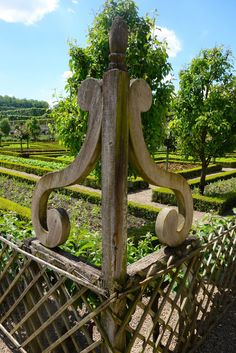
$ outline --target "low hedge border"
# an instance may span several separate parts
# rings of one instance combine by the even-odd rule
[[[25,164],[17,163],[8,161],[4,161],[0,160],[0,166],[6,168],[12,169],[28,173],[35,174],[41,176],[49,172],[55,171],[52,169],[51,169],[43,167],[38,167],[30,165],[27,165],[27,159]]]
[[[22,206],[12,201],[5,198],[0,197],[0,209],[6,210],[14,212],[23,218],[31,219],[31,212],[30,208]]]
[[[217,158],[215,162],[216,163],[222,166],[222,167],[229,168],[236,168],[236,158]]]
[[[91,203],[96,204],[101,204],[101,193],[93,191],[86,190],[77,186],[70,186],[65,188],[61,188],[60,191],[66,194],[68,194],[76,198],[81,198]],[[137,217],[144,218],[150,220],[152,220],[156,218],[161,209],[157,207],[136,203],[129,200],[128,207],[129,213]],[[27,176],[10,170],[8,171],[1,171],[0,169],[0,173],[5,175],[19,180],[23,180],[29,183],[34,184],[39,180],[39,176]]]
[[[50,157],[43,154],[44,155],[40,155],[36,154],[37,155],[31,155],[30,159],[40,160],[42,161],[53,162],[67,164],[72,163],[70,162],[62,157],[61,158],[59,157]]]
[[[47,173],[57,171],[54,169],[47,168],[29,165],[27,165],[27,161],[26,159],[26,164],[10,162],[11,161],[1,161],[0,159],[0,166],[2,167],[16,170],[31,174],[36,174],[34,175],[42,176],[46,174]],[[147,189],[150,185],[142,179],[140,178],[130,178],[130,180],[128,180],[128,190],[131,191],[136,191],[142,189]],[[88,176],[83,182],[82,185],[93,188],[98,189],[102,188],[101,187],[100,183],[96,178],[92,176]]]
[[[200,177],[202,169],[201,167],[197,167],[195,168],[194,168],[186,170],[177,171],[176,174],[178,174],[182,175],[186,179],[190,179],[198,177]],[[207,169],[207,174],[210,174],[219,172],[222,170],[222,166],[221,165],[213,164],[214,165],[209,165]]]
[[[202,195],[194,194],[192,195],[194,208],[199,211],[206,212],[214,211],[221,215],[236,205],[236,191],[231,193],[225,195],[227,196],[221,198],[215,197],[211,197]],[[177,205],[176,198],[173,191],[168,189],[158,187],[160,188],[153,189],[152,194],[152,201],[165,204]]]
[[[6,155],[10,156],[19,157],[21,156],[21,153],[17,152],[9,151],[5,151],[1,149],[0,151],[2,155]]]
[[[206,178],[206,184],[208,184],[221,180],[226,180],[236,176],[236,170],[231,170],[233,171],[227,171],[220,173],[219,173],[215,175],[207,175]],[[200,178],[193,178],[195,179],[188,180],[188,183],[191,188],[198,187],[200,183]]]

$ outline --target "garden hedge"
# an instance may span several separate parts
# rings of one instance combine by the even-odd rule
[[[232,192],[220,197],[222,198],[216,197],[212,197],[201,195],[196,194],[192,194],[193,200],[194,209],[204,212],[209,212],[213,211],[219,214],[223,214],[227,211],[231,209],[232,207],[236,206],[236,192]],[[173,205],[177,205],[176,198],[173,191],[169,190],[170,189],[162,188],[158,187],[152,191],[152,201],[160,203]]]
[[[101,205],[101,192],[91,191],[86,189],[78,186],[70,186],[64,188],[58,189],[63,193],[68,194],[76,198],[81,198],[91,203]],[[128,206],[129,213],[137,217],[139,217],[152,220],[156,218],[161,209],[157,207],[153,206],[145,205],[129,201]],[[39,176],[28,175],[30,176],[24,175],[26,174],[17,173],[17,171],[13,171],[9,170],[10,171],[0,171],[0,174],[3,174],[11,178],[14,178],[19,180],[23,180],[27,183],[34,184],[39,180]]]
[[[19,215],[24,218],[31,219],[31,212],[30,208],[22,206],[10,200],[0,197],[0,209],[16,212]]]
[[[207,175],[206,178],[206,185],[220,180],[226,180],[236,176],[236,170],[231,170],[233,171],[226,171],[219,173],[218,173],[215,175]],[[200,182],[200,178],[196,178],[194,179],[188,180],[188,183],[191,188],[194,188],[199,186]]]
[[[186,179],[190,179],[198,177],[201,175],[202,168],[201,167],[198,167],[194,168],[185,170],[177,171],[176,174],[178,174],[182,175]],[[217,173],[221,171],[222,170],[222,166],[221,165],[213,164],[211,165],[209,165],[207,169],[207,174]]]
[[[236,168],[236,158],[217,158],[215,162],[223,167],[228,168]]]
[[[8,161],[4,160],[0,160],[0,166],[5,168],[12,169],[31,174],[36,174],[34,175],[42,176],[46,174],[47,173],[55,171],[55,169],[43,167],[35,166],[27,164],[27,159],[25,164]],[[142,189],[147,189],[150,185],[142,179],[140,178],[129,178],[128,183],[128,190],[130,191],[134,191]],[[82,183],[82,185],[93,188],[98,189],[102,188],[101,187],[100,183],[96,178],[92,176],[88,176]]]

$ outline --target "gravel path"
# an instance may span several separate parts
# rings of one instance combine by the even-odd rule
[[[207,338],[203,344],[195,353],[236,353],[236,299],[226,313],[221,319],[214,329],[208,334]]]

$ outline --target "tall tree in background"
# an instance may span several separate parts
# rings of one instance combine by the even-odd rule
[[[29,145],[30,133],[28,129],[26,124],[18,124],[20,125],[16,125],[15,128],[14,134],[16,138],[20,140],[21,152],[23,152],[23,141],[24,139],[27,143],[27,149],[29,149]]]
[[[52,115],[56,123],[57,135],[74,154],[78,152],[85,136],[87,127],[87,114],[81,112],[77,105],[77,94],[78,88],[82,80],[89,76],[100,79],[108,67],[109,48],[108,35],[113,19],[118,15],[125,19],[129,28],[129,40],[126,61],[131,78],[143,78],[150,84],[153,94],[153,104],[151,110],[143,115],[144,135],[149,149],[153,154],[163,141],[163,125],[171,94],[173,90],[173,86],[170,81],[164,80],[170,72],[171,67],[167,60],[168,56],[166,50],[166,45],[159,42],[154,34],[155,28],[155,19],[139,16],[137,6],[133,0],[107,0],[104,4],[101,12],[96,16],[88,34],[88,44],[86,48],[79,47],[76,42],[71,42],[69,51],[70,59],[69,64],[71,72],[71,76],[67,82],[66,89],[68,93],[68,97],[58,102],[57,107],[53,110]]]
[[[180,72],[180,87],[176,98],[175,111],[176,115],[171,124],[177,137],[178,146],[184,156],[193,156],[195,160],[200,160],[202,165],[202,171],[199,189],[200,193],[203,194],[205,185],[206,171],[211,159],[223,155],[235,147],[236,121],[236,93],[235,80],[233,76],[233,60],[231,50],[226,50],[222,47],[214,47],[216,48],[203,50],[200,53],[185,69]]]
[[[0,130],[3,134],[4,135],[6,136],[9,135],[11,129],[9,121],[7,118],[3,118],[0,122]]]
[[[40,125],[36,117],[32,117],[31,119],[26,122],[26,129],[30,134],[32,137],[34,141],[36,141],[40,134],[41,130]]]

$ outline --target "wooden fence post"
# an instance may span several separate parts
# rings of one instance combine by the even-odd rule
[[[127,240],[127,181],[128,159],[128,102],[129,78],[124,61],[128,37],[127,25],[121,18],[117,17],[113,22],[110,34],[110,59],[109,70],[104,74],[103,81],[103,113],[102,136],[102,210],[103,260],[102,267],[104,286],[110,294],[114,293],[118,287],[124,284],[126,278],[127,256],[126,246]],[[119,316],[121,319],[125,306],[125,301],[118,301],[110,308],[112,313],[107,311],[103,315],[102,321],[111,343],[116,352],[125,352],[125,336],[116,337],[117,325],[113,316]],[[108,352],[106,347],[103,352]]]

